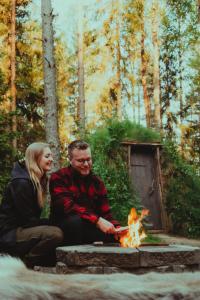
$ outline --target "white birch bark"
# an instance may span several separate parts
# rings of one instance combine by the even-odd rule
[[[53,27],[52,23],[53,21],[53,12],[51,4],[51,0],[41,0],[42,27],[43,54],[44,81],[45,105],[45,120],[46,138],[48,142],[53,153],[54,159],[54,169],[58,169],[60,166],[60,144],[58,130],[58,112],[57,108],[56,85],[56,70],[54,54],[54,50]]]
[[[160,100],[160,79],[159,58],[159,53],[158,32],[159,12],[159,8],[157,0],[153,1],[152,22],[152,38],[154,50],[153,51],[153,89],[154,109],[154,117],[155,127],[159,129],[161,126],[161,121]]]
[[[85,95],[84,76],[84,50],[83,31],[83,8],[81,3],[80,2],[78,9],[78,94],[79,92],[78,101],[77,114],[78,120],[78,124],[80,136],[83,136],[85,131]]]
[[[116,48],[117,66],[117,115],[119,120],[123,119],[122,118],[122,106],[121,87],[121,69],[120,64],[121,58],[120,39],[120,20],[121,16],[120,11],[121,6],[120,4],[120,0],[117,0],[116,3]]]

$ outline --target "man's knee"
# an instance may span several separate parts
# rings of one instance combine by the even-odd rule
[[[63,229],[68,231],[69,230],[74,230],[72,231],[80,230],[82,227],[82,219],[77,215],[71,215],[67,217],[65,217],[67,218],[63,220],[61,224],[61,228],[63,228]]]
[[[77,215],[71,215],[67,217],[61,222],[60,226],[64,233],[64,243],[69,245],[80,244],[82,243],[83,235],[83,226],[82,219]]]

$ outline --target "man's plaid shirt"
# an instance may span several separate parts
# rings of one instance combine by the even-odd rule
[[[120,226],[119,222],[113,219],[108,201],[106,188],[102,180],[98,177],[92,173],[85,177],[80,175],[76,170],[69,166],[70,167],[63,168],[52,174],[50,180],[51,208],[51,218],[54,222],[58,222],[66,216],[66,217],[71,214],[78,214],[80,217],[93,223],[96,223],[101,216],[115,225],[116,226]]]

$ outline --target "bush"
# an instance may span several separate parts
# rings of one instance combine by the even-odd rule
[[[0,112],[0,201],[1,201],[4,191],[6,185],[10,178],[10,172],[13,165],[14,153],[11,143],[13,136],[13,134],[9,132],[10,131],[5,129],[8,128],[10,121],[10,116],[9,114],[1,113],[1,110]]]
[[[115,120],[111,120],[103,127],[99,128],[92,134],[88,136],[88,140],[91,145],[94,161],[94,171],[105,181],[108,191],[110,201],[115,217],[119,219],[123,224],[127,224],[127,216],[131,207],[141,208],[139,198],[134,189],[129,182],[127,168],[124,157],[123,148],[120,144],[123,140],[135,140],[141,142],[150,142],[161,141],[159,134],[148,128],[145,128],[128,120],[121,122]],[[162,161],[162,171],[165,179],[164,190],[164,196],[167,213],[171,222],[171,229],[172,233],[176,233],[184,236],[193,237],[200,237],[200,179],[193,168],[184,161],[178,153],[177,146],[172,142],[166,140],[163,144]]]
[[[99,175],[102,178],[106,185],[108,192],[110,204],[112,208],[113,214],[123,225],[127,225],[127,217],[130,211],[130,208],[134,206],[135,207],[139,208],[139,203],[137,195],[134,193],[133,189],[130,184],[127,174],[127,169],[119,154],[114,163],[111,158],[110,160],[104,153],[95,152],[94,157],[94,169],[95,173]]]
[[[165,177],[168,178],[165,185],[166,197],[166,208],[172,225],[171,231],[174,233],[189,237],[200,237],[200,178],[196,174],[194,169],[184,161],[178,153],[177,148],[172,142],[166,142],[164,147],[163,156],[164,159],[163,164],[163,169]]]
[[[111,120],[103,127],[99,128],[92,134],[87,137],[88,141],[91,146],[94,163],[93,169],[105,182],[108,192],[111,207],[112,207],[113,214],[123,225],[127,224],[127,218],[131,207],[135,207],[137,210],[141,208],[139,197],[136,193],[134,188],[131,184],[129,179],[124,150],[120,143],[124,140],[128,139],[140,141],[146,141],[159,140],[159,135],[151,130],[126,120],[122,122],[115,120]]]

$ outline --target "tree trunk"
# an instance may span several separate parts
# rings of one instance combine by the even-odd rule
[[[140,97],[140,86],[138,83],[137,94],[137,99],[138,113],[138,124],[140,124],[141,123],[140,116],[141,100]]]
[[[145,110],[146,123],[147,127],[150,127],[151,123],[151,110],[150,101],[147,90],[147,82],[146,78],[147,66],[147,61],[145,52],[145,48],[144,43],[145,39],[144,26],[144,22],[142,22],[141,42],[141,80],[143,89],[143,93]]]
[[[83,8],[81,4],[79,4],[78,27],[78,90],[79,94],[78,99],[77,114],[78,120],[78,124],[80,135],[81,136],[83,136],[85,132],[85,96],[84,77],[84,51],[83,46],[84,48],[83,33]]]
[[[58,130],[58,117],[56,93],[56,71],[54,55],[54,49],[53,28],[52,24],[53,20],[53,12],[50,0],[41,0],[42,25],[43,54],[44,79],[45,106],[45,117],[46,139],[50,146],[53,153],[54,159],[54,169],[58,169],[60,166],[60,144]]]
[[[154,1],[153,6],[152,26],[152,37],[154,50],[153,51],[153,89],[154,109],[154,116],[155,128],[160,129],[161,125],[161,119],[160,100],[160,78],[159,59],[159,54],[158,35],[158,5],[157,1]]]
[[[182,67],[183,61],[183,57],[182,59],[183,53],[182,38],[181,21],[183,21],[179,19],[178,22],[179,41],[178,46],[178,65],[179,83],[179,89],[178,96],[180,104],[179,103],[180,111],[180,127],[182,128],[184,116],[183,118],[183,115],[183,77],[182,71],[183,65]],[[181,151],[184,152],[185,140],[184,133],[185,132],[181,130],[180,145]]]
[[[135,96],[134,87],[136,86],[132,85],[131,88],[131,93],[130,97],[132,106],[133,118],[133,122],[136,122],[136,109]]]
[[[116,5],[117,6],[116,9],[117,16],[116,17],[116,36],[117,48],[116,46],[117,58],[117,116],[120,121],[122,118],[122,107],[121,90],[121,69],[120,65],[121,59],[120,40],[120,0],[117,0]]]
[[[10,56],[11,76],[11,110],[14,114],[16,111],[16,86],[15,82],[16,78],[16,4],[15,0],[12,0],[11,3],[11,35],[10,42],[11,52]],[[17,129],[17,120],[16,115],[15,113],[12,117],[12,132],[15,133],[16,133]],[[13,142],[13,148],[16,149],[17,147],[17,141],[16,137],[14,137]]]

